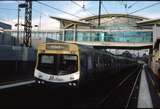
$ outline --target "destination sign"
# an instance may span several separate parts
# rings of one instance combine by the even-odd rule
[[[47,44],[46,49],[51,50],[62,50],[68,48],[68,46],[66,45],[62,45],[59,44],[55,45],[48,45]]]

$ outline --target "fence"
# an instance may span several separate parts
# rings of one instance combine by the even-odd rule
[[[153,42],[153,30],[105,30],[91,29],[85,30],[87,29],[77,29],[76,31],[72,29],[58,29],[60,30],[46,31],[32,31],[32,46],[37,47],[38,44],[40,43],[47,42],[51,42],[54,40],[70,41],[85,42],[129,42],[127,43],[134,42],[141,42],[139,43]],[[5,31],[0,33],[0,44],[3,45],[19,45],[23,44],[24,31],[19,31],[19,39],[17,39],[17,31],[15,30],[5,30]]]

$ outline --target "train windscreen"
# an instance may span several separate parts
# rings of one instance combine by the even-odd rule
[[[78,59],[76,55],[72,55],[60,54],[56,54],[52,55],[48,54],[40,54],[39,56],[38,65],[37,69],[43,72],[48,74],[59,75],[63,75],[70,74],[76,72],[77,72],[78,68]]]

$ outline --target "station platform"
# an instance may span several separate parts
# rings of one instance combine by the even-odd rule
[[[154,75],[152,71],[148,66],[149,65],[144,65],[143,68],[141,75],[140,86],[139,90],[138,99],[137,107],[140,108],[160,108],[160,80]]]
[[[29,84],[34,83],[33,73],[29,72],[31,73],[26,73],[20,72],[22,73],[13,73],[7,74],[9,75],[2,73],[4,74],[0,76],[0,90],[5,89],[6,89],[19,86],[24,85],[25,85]]]
[[[34,83],[35,83],[34,79],[30,79],[26,80],[21,80],[17,81],[19,80],[15,81],[11,81],[3,83],[0,84],[0,90],[11,88],[20,86],[24,85],[28,85]]]

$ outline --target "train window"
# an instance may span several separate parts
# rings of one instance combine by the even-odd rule
[[[65,55],[63,57],[64,60],[77,60],[77,56]]]
[[[38,65],[37,69],[46,73],[49,72],[56,71],[56,66],[55,62],[56,64],[55,60],[55,56],[53,55],[40,54],[38,60]]]
[[[108,57],[106,55],[105,59],[105,63],[108,63],[108,58],[107,60]]]
[[[96,53],[95,58],[95,67],[98,67],[98,57]]]
[[[104,63],[104,59],[103,61],[104,57],[103,56],[99,56],[99,63],[102,64]]]
[[[103,65],[105,61],[105,56],[103,54],[101,59],[102,63]]]
[[[49,55],[45,54],[41,54],[40,56],[39,54],[39,60],[37,69],[46,73],[58,75],[63,75],[73,73],[77,71],[78,69],[78,57],[75,55],[59,54]]]
[[[59,70],[65,72],[66,72],[70,73],[68,72],[72,73],[77,71],[78,69],[77,65],[78,66],[77,64],[78,62],[77,56],[73,55],[61,55],[60,66]]]
[[[90,56],[88,56],[88,70],[89,70],[93,68],[92,61],[92,57]]]
[[[98,64],[100,64],[100,56],[98,56]]]
[[[104,54],[103,57],[103,64],[105,64],[105,59],[106,59]]]
[[[43,55],[41,58],[41,63],[48,64],[50,64],[54,62],[54,57],[52,56]]]

